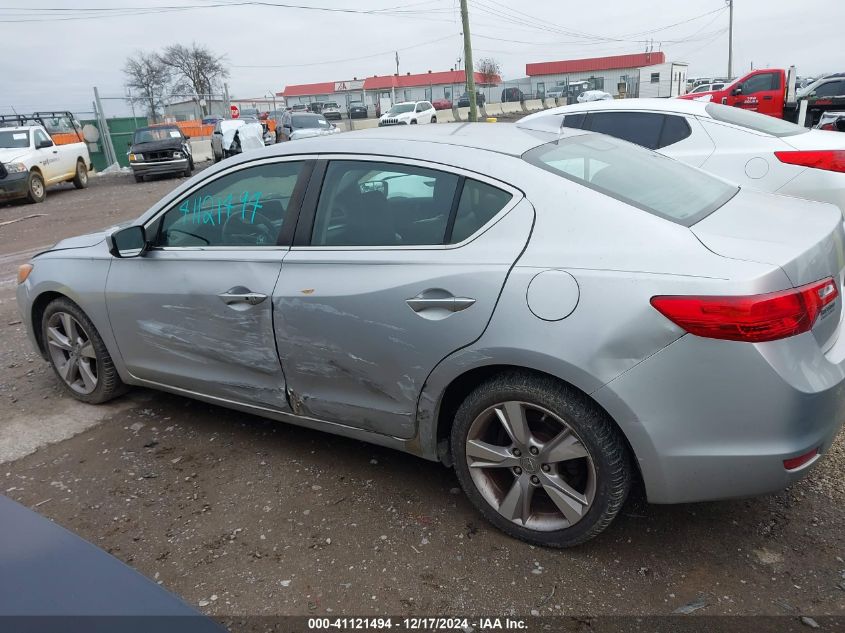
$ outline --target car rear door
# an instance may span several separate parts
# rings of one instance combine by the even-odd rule
[[[482,175],[413,160],[370,156],[333,156],[320,163],[309,190],[294,240],[274,295],[276,337],[294,413],[406,439],[415,435],[417,402],[426,377],[443,358],[480,337],[490,319],[506,277],[527,242],[533,222],[533,208],[516,188]]]

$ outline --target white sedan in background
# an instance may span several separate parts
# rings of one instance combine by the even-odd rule
[[[764,191],[837,204],[845,215],[845,135],[804,128],[788,122],[738,108],[712,103],[671,99],[628,99],[577,104],[550,109],[523,118],[516,124],[524,128],[546,130],[563,126],[599,132],[638,144],[710,172],[740,185]]]

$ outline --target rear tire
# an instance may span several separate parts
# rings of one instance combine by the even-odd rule
[[[27,193],[26,198],[27,201],[34,204],[43,202],[46,197],[46,188],[43,178],[40,173],[36,171],[32,171],[29,176]]]
[[[77,161],[75,175],[72,182],[76,189],[83,189],[87,187],[89,182],[88,177],[88,171],[83,161],[81,159]]]
[[[54,300],[48,304],[43,314],[41,325],[41,335],[52,368],[66,390],[76,399],[91,404],[103,403],[125,392],[127,387],[121,380],[103,341],[93,324],[81,308],[69,299],[63,297]]]
[[[436,116],[432,116],[430,122],[433,123],[437,123],[437,119]]]
[[[630,489],[631,471],[629,454],[621,434],[603,410],[580,392],[554,379],[520,372],[512,372],[495,377],[477,387],[459,407],[451,432],[451,450],[457,476],[468,498],[486,519],[507,534],[537,545],[561,548],[579,545],[596,536],[610,524],[620,510]]]

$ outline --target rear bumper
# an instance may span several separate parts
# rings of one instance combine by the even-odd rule
[[[328,120],[341,120],[343,115],[339,112],[331,112],[329,113],[323,113],[324,118]]]
[[[763,345],[710,340],[690,335],[684,336],[592,394],[608,411],[625,433],[635,453],[644,480],[649,501],[656,503],[678,503],[758,495],[778,491],[804,476],[818,459],[788,472],[782,462],[817,449],[822,456],[829,449],[845,418],[845,340],[839,340],[829,352],[822,354],[811,332]]]
[[[28,191],[29,175],[28,171],[20,173],[10,173],[4,178],[0,179],[0,199],[8,200],[26,196]]]
[[[139,176],[148,175],[174,173],[182,172],[187,169],[189,162],[188,158],[149,162],[135,162],[129,163],[134,174]]]

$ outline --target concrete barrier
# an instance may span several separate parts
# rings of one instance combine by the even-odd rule
[[[347,122],[349,124],[350,130],[354,130],[369,129],[378,127],[378,119],[352,119]]]
[[[438,124],[439,123],[446,123],[455,122],[455,116],[452,109],[438,110],[436,114]]]
[[[213,156],[210,139],[192,139],[188,142],[190,142],[194,163],[197,163],[212,160]]]
[[[502,110],[504,114],[513,114],[522,113],[523,111],[521,103],[517,102],[506,102],[501,104]]]
[[[470,107],[464,107],[456,109],[456,119],[460,121],[469,121],[469,115]]]
[[[523,107],[526,112],[530,112],[537,111],[544,109],[543,102],[539,99],[532,99],[523,101]]]
[[[503,114],[502,107],[502,103],[493,103],[485,105],[485,110],[488,116],[497,116]]]

